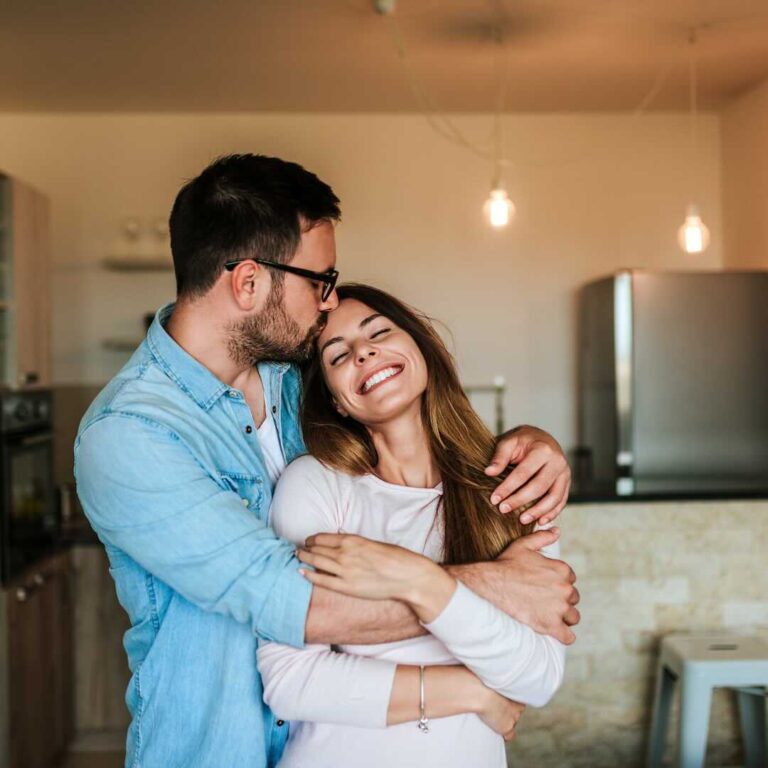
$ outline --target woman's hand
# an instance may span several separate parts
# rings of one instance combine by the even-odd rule
[[[524,704],[507,699],[500,694],[490,689],[486,689],[487,694],[481,707],[477,713],[479,718],[487,725],[497,733],[503,736],[505,741],[511,741],[515,736],[515,728],[525,708]]]
[[[520,521],[524,524],[537,520],[543,526],[558,516],[566,504],[571,483],[571,471],[561,447],[551,435],[534,427],[520,426],[500,436],[492,462],[485,471],[489,476],[497,476],[510,464],[517,465],[501,483],[491,496],[491,502],[498,506],[502,513],[520,511]]]
[[[352,596],[370,599],[396,599],[407,603],[424,624],[434,620],[448,603],[456,588],[456,582],[449,574],[427,557],[395,545],[374,541],[357,535],[321,533],[310,537],[306,540],[304,549],[298,550],[297,555],[301,561],[314,567],[316,571],[302,570],[303,575],[315,585]]]

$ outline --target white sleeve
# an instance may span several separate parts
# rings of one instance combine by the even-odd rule
[[[456,590],[448,604],[435,620],[422,626],[443,643],[456,659],[477,675],[484,684],[512,700],[536,707],[544,706],[559,688],[563,680],[565,647],[554,638],[536,633],[533,629],[509,616],[459,582]],[[551,557],[557,557],[559,549],[556,544],[541,551]]]
[[[260,643],[258,651],[258,666],[263,682],[265,702],[279,719],[354,725],[361,727],[385,727],[396,667],[396,663],[336,652],[328,645],[306,645],[302,650],[276,643]],[[290,463],[279,480],[270,509],[270,524],[276,534],[300,546],[307,537],[317,532],[336,532],[341,528],[344,491],[337,473],[327,469],[311,456],[304,456]]]

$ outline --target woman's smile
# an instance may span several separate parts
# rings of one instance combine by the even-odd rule
[[[365,379],[356,392],[360,395],[364,395],[368,393],[373,389],[398,376],[404,370],[404,365],[386,365],[384,366],[379,366],[373,373],[366,375]]]

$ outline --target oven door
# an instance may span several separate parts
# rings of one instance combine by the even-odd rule
[[[36,561],[50,552],[55,544],[58,531],[53,476],[53,443],[51,431],[46,430],[22,434],[5,436],[2,447],[2,486],[3,490],[2,521],[2,576],[4,583]]]

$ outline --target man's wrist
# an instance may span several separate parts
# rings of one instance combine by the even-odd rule
[[[522,621],[526,621],[523,616],[526,612],[519,600],[518,580],[509,574],[514,567],[509,560],[497,561],[480,562],[462,565],[454,565],[444,566],[444,570],[471,590],[511,617]]]

